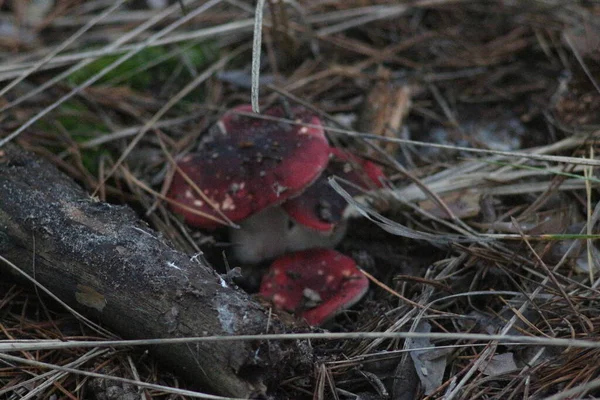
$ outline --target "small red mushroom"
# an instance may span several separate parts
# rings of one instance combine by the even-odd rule
[[[239,261],[249,263],[257,263],[263,260],[276,257],[286,252],[296,251],[312,248],[333,248],[340,242],[345,234],[347,224],[343,217],[344,211],[347,207],[347,203],[328,183],[327,179],[333,175],[341,178],[341,183],[352,196],[364,190],[382,186],[383,171],[373,163],[336,148],[330,148],[329,162],[326,169],[314,183],[298,196],[288,200],[278,207],[272,207],[252,216],[240,224],[242,229],[231,229],[230,238],[234,246],[234,252]]]
[[[357,267],[354,260],[336,251],[329,249],[310,249],[284,255],[273,262],[267,274],[263,277],[259,294],[266,299],[270,301],[278,308],[283,309],[301,316],[312,326],[321,325],[345,309],[349,308],[361,299],[368,290],[369,283],[367,278]]]
[[[251,112],[250,106],[240,106],[226,113],[217,124],[213,126],[197,152],[187,155],[177,162],[177,169],[168,193],[174,211],[184,216],[187,223],[200,228],[215,228],[223,216],[233,222],[241,221],[271,206],[279,204],[299,194],[321,174],[327,164],[329,147],[318,117],[301,107],[292,108],[296,121],[312,125],[311,127],[255,118],[238,114],[238,112]],[[281,106],[266,110],[265,116],[285,118],[285,113]],[[200,195],[189,182],[190,179],[205,195]]]
[[[344,235],[346,226],[343,216],[344,212],[348,205],[345,199],[334,190],[328,183],[328,177],[333,176],[340,178],[340,182],[350,195],[354,196],[365,190],[382,187],[382,180],[385,176],[382,170],[375,164],[337,148],[330,148],[330,159],[326,169],[312,185],[300,195],[285,202],[282,207],[297,224],[290,233],[290,251],[299,250],[311,247],[334,247]]]

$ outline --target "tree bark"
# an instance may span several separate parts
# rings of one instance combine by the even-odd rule
[[[64,301],[85,314],[100,320],[121,336],[127,338],[155,338],[212,335],[259,334],[267,330],[267,317],[263,309],[245,293],[226,284],[212,268],[174,249],[157,233],[141,222],[129,207],[108,204],[94,200],[69,178],[48,163],[12,146],[0,148],[0,253],[30,275]],[[223,342],[187,345],[165,345],[153,347],[152,352],[159,360],[210,391],[224,395],[247,398],[264,392],[269,379],[275,379],[289,360],[300,352],[294,342],[271,343]],[[271,320],[268,332],[280,331],[282,326]],[[32,261],[35,254],[35,272]]]

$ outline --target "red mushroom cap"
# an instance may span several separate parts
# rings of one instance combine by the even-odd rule
[[[381,179],[385,176],[382,170],[375,164],[336,148],[330,148],[330,160],[325,171],[309,188],[300,195],[286,202],[282,206],[293,219],[300,224],[319,231],[331,231],[340,221],[348,203],[328,183],[328,178],[334,175],[357,186],[348,185],[340,182],[351,195],[358,195],[360,191],[357,187],[366,190],[376,187],[382,187]]]
[[[343,310],[349,308],[361,299],[368,289],[369,283],[367,278],[357,267],[353,259],[331,249],[310,249],[285,255],[277,259],[271,266],[269,271],[263,278],[260,289],[260,295],[273,302],[276,307],[299,314],[311,325],[320,325]]]
[[[265,208],[282,202],[299,194],[321,174],[328,161],[328,143],[318,117],[300,107],[292,109],[296,121],[317,126],[310,127],[269,120],[259,119],[237,114],[237,112],[250,112],[250,106],[240,106],[226,113],[210,131],[198,152],[186,156],[176,163],[179,169],[189,177],[223,215],[233,222],[239,221]],[[187,223],[198,227],[213,228],[219,226],[214,218],[222,220],[219,213],[177,172],[174,176],[167,196],[181,205],[172,205],[174,211],[183,215]],[[264,115],[285,118],[285,112],[280,106],[265,111]],[[189,209],[196,210],[208,216],[193,214]]]

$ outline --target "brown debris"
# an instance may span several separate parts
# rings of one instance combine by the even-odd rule
[[[411,89],[409,85],[403,84],[398,84],[391,81],[390,71],[382,70],[378,72],[378,78],[368,93],[363,104],[359,119],[358,131],[369,133],[385,137],[398,138],[404,120],[411,108]],[[382,145],[383,150],[392,156],[397,152],[399,145],[396,143],[389,142]],[[374,153],[371,149],[370,154]]]

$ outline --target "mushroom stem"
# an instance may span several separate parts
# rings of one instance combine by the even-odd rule
[[[289,218],[281,207],[271,207],[254,215],[239,223],[239,229],[229,228],[230,240],[233,245],[233,250],[234,254],[239,261],[243,263],[253,264],[258,263],[266,259],[272,259],[286,252],[287,244],[287,239]]]
[[[282,207],[276,206],[262,211],[239,223],[239,229],[229,228],[230,240],[233,246],[233,253],[240,262],[250,264],[255,264],[265,260],[273,259],[287,252],[299,251],[311,248],[331,248],[336,246],[342,239],[345,234],[347,225],[343,220],[333,230],[325,232],[315,230],[294,222]]]

